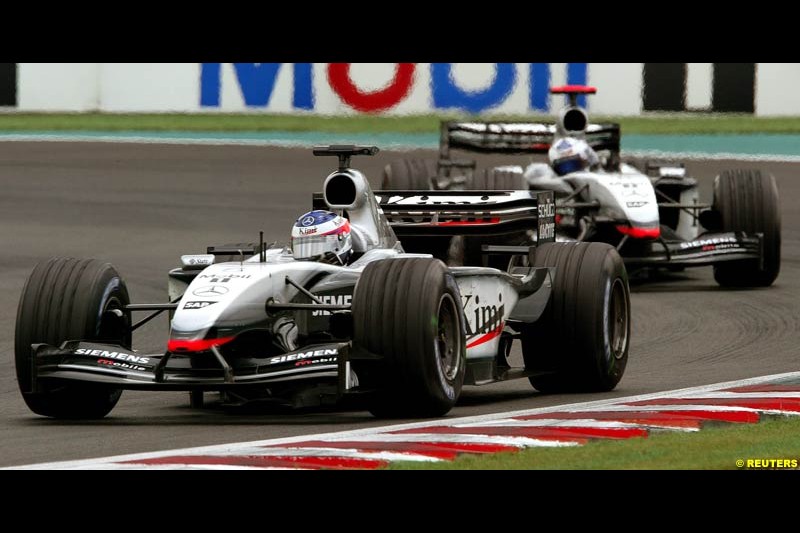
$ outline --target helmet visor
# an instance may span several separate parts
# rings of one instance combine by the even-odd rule
[[[554,162],[553,168],[559,176],[578,171],[583,170],[585,163],[578,155],[573,157],[565,158]]]
[[[297,259],[311,259],[319,257],[329,252],[337,254],[341,246],[339,235],[325,235],[321,236],[296,237],[292,239],[292,248],[293,256]]]

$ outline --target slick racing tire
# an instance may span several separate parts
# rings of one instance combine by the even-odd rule
[[[32,380],[32,356],[31,344],[42,343],[57,346],[68,340],[95,341],[121,345],[127,348],[131,347],[130,314],[123,310],[130,301],[125,283],[112,265],[92,259],[53,258],[37,264],[24,286],[18,307],[15,337],[15,362],[18,384],[24,400],[33,413],[49,417],[69,419],[91,419],[102,418],[112,410],[121,396],[122,389],[90,383],[52,381],[40,382],[34,391]]]
[[[627,363],[630,334],[630,298],[627,272],[623,261],[613,246],[603,243],[546,243],[531,251],[529,259],[531,265],[537,267],[556,267],[550,300],[542,316],[536,322],[522,329],[522,349],[526,369],[543,373],[529,378],[532,385],[541,392],[596,392],[613,390],[622,377]]]
[[[437,176],[438,165],[437,160],[412,158],[395,160],[386,165],[383,173],[381,190],[431,190],[432,186],[431,179]]]
[[[776,181],[772,175],[763,173],[758,170],[739,170],[723,171],[714,180],[713,208],[720,214],[723,232],[731,232],[742,231],[750,234],[763,233],[763,256],[762,261],[755,259],[750,260],[722,262],[714,265],[714,278],[723,287],[766,287],[771,285],[779,275],[781,248],[781,218]]]
[[[518,171],[498,168],[488,168],[476,173],[473,177],[470,188],[472,190],[488,190],[492,191],[507,190],[527,190],[528,186],[526,184],[522,173]]]
[[[371,399],[369,410],[377,417],[434,417],[446,414],[458,400],[464,380],[466,359],[465,328],[459,289],[453,277],[441,261],[430,258],[402,258],[376,261],[366,266],[355,288],[352,305],[354,344],[382,358],[374,385],[378,391]]]

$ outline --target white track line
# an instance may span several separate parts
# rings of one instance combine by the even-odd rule
[[[777,398],[788,399],[800,399],[800,392],[741,392],[719,391],[717,392],[711,392],[682,397],[682,399],[726,399],[737,400],[760,399],[773,399]]]
[[[458,424],[454,426],[458,428],[503,427],[557,428],[577,428],[624,429],[636,429],[665,428],[669,421],[665,419],[663,424],[654,424],[630,422],[599,420],[589,418],[583,419],[537,419],[529,420],[509,419],[506,418],[494,421],[472,424]],[[675,429],[694,430],[695,428],[677,428]]]
[[[394,443],[398,442],[411,443],[422,443],[426,442],[441,443],[469,444],[513,446],[521,448],[526,447],[552,447],[573,446],[577,443],[566,441],[555,441],[538,439],[529,437],[511,436],[489,436],[470,434],[413,433],[405,434],[377,433],[350,437],[338,438],[324,438],[326,442],[348,441],[369,443],[374,442],[381,442]],[[285,446],[290,447],[291,443]]]

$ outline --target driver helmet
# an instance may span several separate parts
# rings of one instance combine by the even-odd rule
[[[593,167],[599,163],[598,156],[586,141],[570,137],[566,137],[556,140],[547,153],[551,164],[555,172],[561,176],[574,172],[581,171]]]
[[[311,260],[327,262],[333,264],[347,264],[352,253],[352,243],[350,223],[348,219],[329,211],[323,210],[315,210],[304,214],[298,218],[292,229],[291,246],[294,258],[300,260]]]

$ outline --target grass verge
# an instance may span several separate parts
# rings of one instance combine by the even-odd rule
[[[379,132],[414,133],[432,133],[438,130],[440,120],[458,118],[454,115],[422,115],[395,117],[362,115],[331,117],[312,115],[246,114],[132,114],[90,113],[59,114],[28,113],[0,114],[0,131],[167,131],[222,132],[314,131],[338,133]],[[592,117],[596,121],[612,120],[621,123],[624,133],[643,134],[697,134],[800,133],[800,117],[754,117],[746,115],[708,115],[702,114],[676,115],[664,114],[641,117]],[[498,120],[528,120],[532,121],[551,120],[550,117],[540,115],[491,117]]]
[[[650,437],[620,441],[598,440],[581,447],[555,448],[531,448],[515,453],[501,453],[490,455],[463,455],[452,462],[432,463],[403,462],[393,463],[389,469],[498,470],[535,469],[578,470],[625,470],[748,469],[747,464],[741,468],[736,465],[736,460],[794,459],[800,467],[800,417],[784,418],[769,418],[757,424],[734,424],[714,425],[692,433],[666,432],[651,432]]]

